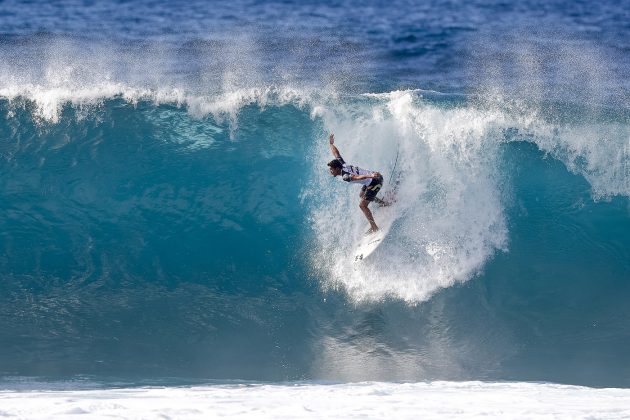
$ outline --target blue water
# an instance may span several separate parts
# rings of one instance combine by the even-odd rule
[[[206,381],[508,380],[557,382],[601,386],[630,386],[630,111],[628,4],[619,1],[506,3],[497,1],[273,2],[237,0],[229,3],[145,1],[129,2],[0,2],[0,375],[6,380],[26,377],[182,384]],[[346,160],[385,173],[387,190],[393,175],[401,175],[391,232],[373,256],[358,267],[351,262],[353,245],[368,225],[358,209],[358,190],[329,176],[325,164],[330,158],[326,137],[332,131]]]

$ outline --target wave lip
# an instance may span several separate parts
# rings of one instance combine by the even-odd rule
[[[58,123],[64,106],[68,105],[78,108],[102,105],[107,100],[121,99],[130,104],[134,105],[144,101],[157,105],[166,104],[185,107],[192,116],[199,118],[210,115],[221,121],[226,115],[232,125],[236,125],[238,112],[247,105],[255,104],[261,107],[291,103],[299,106],[305,104],[311,95],[309,92],[288,87],[269,85],[237,90],[229,92],[209,95],[192,93],[182,88],[145,88],[119,83],[105,82],[83,87],[64,86],[60,87],[35,84],[24,84],[7,86],[0,88],[0,98],[15,104],[25,101],[34,104],[34,117],[53,124]]]

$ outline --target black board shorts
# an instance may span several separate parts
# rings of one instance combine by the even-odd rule
[[[380,177],[373,178],[370,184],[362,187],[361,194],[363,198],[368,201],[373,201],[377,194],[380,190],[382,186],[383,182],[383,176],[378,176]]]

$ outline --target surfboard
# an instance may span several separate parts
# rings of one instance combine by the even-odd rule
[[[379,208],[373,211],[374,216],[379,226],[379,230],[376,232],[371,234],[367,234],[360,238],[354,251],[353,258],[354,264],[359,263],[364,260],[379,247],[389,232],[395,218],[393,206]]]

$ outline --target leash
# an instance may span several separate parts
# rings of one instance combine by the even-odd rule
[[[397,150],[397,154],[395,160],[395,162],[390,174],[390,183],[393,178],[393,175],[395,171],[399,157],[399,153],[400,149],[398,146]]]

